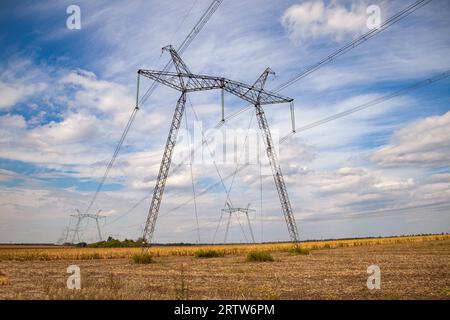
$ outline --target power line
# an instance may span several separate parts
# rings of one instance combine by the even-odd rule
[[[198,215],[197,206],[196,195],[196,191],[194,179],[193,168],[193,162],[192,155],[189,160],[190,173],[191,181],[191,185],[194,198],[194,210],[197,228],[197,231],[198,243],[201,243],[200,232],[199,222]],[[189,130],[188,126],[188,122],[187,111],[185,108],[185,120],[186,130]],[[189,140],[189,152],[191,152],[192,145],[190,139]]]
[[[131,213],[133,211],[141,204],[147,199],[151,196],[149,194],[144,197],[140,199],[140,200],[124,213],[121,215],[117,217],[109,222],[108,222],[104,225],[107,226],[114,223],[119,220]]]
[[[181,56],[201,30],[223,1],[224,0],[214,0],[207,9],[187,36],[176,50]],[[146,92],[142,98],[142,103],[144,103],[153,93],[158,86],[158,82],[154,81]],[[168,71],[173,65],[173,61],[171,60],[164,66],[163,71]]]
[[[346,45],[323,59],[307,68],[302,72],[293,78],[282,84],[273,90],[278,91],[282,90],[320,68],[324,65],[330,62],[354,48],[356,47],[380,33],[392,25],[401,20],[420,8],[432,1],[433,0],[419,0],[399,12],[391,17],[381,24],[379,28],[373,29],[362,35],[362,36]]]
[[[88,213],[94,203],[106,180],[127,135],[134,120],[137,112],[139,110],[139,106],[142,106],[155,90],[157,86],[156,80],[145,93],[139,103],[139,91],[137,94],[136,104],[115,149],[112,157],[107,166],[104,174],[85,212]],[[178,48],[180,54],[186,50],[207,22],[212,15],[217,9],[219,7],[223,0],[214,0],[184,40]],[[165,71],[169,70],[172,65],[172,60],[170,60],[164,68]],[[138,91],[139,89],[139,79],[138,81]]]
[[[414,205],[405,206],[394,208],[389,208],[377,210],[364,211],[360,211],[356,213],[347,213],[345,217],[340,217],[340,219],[370,218],[376,217],[388,213],[392,214],[396,212],[400,213],[405,211],[409,213],[414,209],[426,209],[433,210],[445,209],[450,208],[450,202],[444,201],[439,202]],[[328,221],[334,219],[332,216],[338,213],[331,213],[323,217],[308,217],[302,219],[305,221]],[[448,211],[444,212],[447,213]]]
[[[208,192],[220,185],[222,185],[222,181],[218,181],[210,185],[197,194],[196,197],[197,199]],[[160,217],[171,214],[173,212],[179,209],[193,201],[193,199],[189,199],[180,204],[173,208],[161,214]],[[235,173],[236,172],[233,172],[228,175],[222,178],[223,181],[225,181],[232,177]],[[245,163],[247,164],[243,164],[243,166],[237,171],[239,172],[246,168],[249,164],[250,163]]]
[[[355,40],[340,48],[306,69],[291,79],[280,85],[273,91],[277,92],[280,91],[291,85],[327,64],[356,47],[375,36],[402,19],[406,17],[423,6],[432,1],[433,0],[419,0],[395,14],[383,23],[379,28],[370,30]],[[224,121],[220,121],[213,127],[216,129],[220,128],[228,121],[253,108],[253,105],[249,105],[224,118]],[[172,172],[177,172],[182,166],[182,165],[187,158],[172,170]],[[193,151],[198,147],[204,144],[206,140],[205,138],[199,146],[195,147]]]
[[[198,1],[199,0],[195,0],[192,4],[190,8],[188,10],[180,22],[177,27],[171,38],[169,43],[172,43],[176,34],[178,33],[180,29],[184,24],[187,18],[190,14],[193,9],[196,5]]]
[[[232,180],[228,189],[226,193],[226,198],[225,202],[224,207],[223,209],[225,209],[228,203],[228,202],[233,184],[237,173],[239,169],[239,161],[236,165],[235,170],[232,176]],[[247,129],[246,137],[245,138],[243,147],[245,148],[247,144],[249,132],[253,121],[254,114],[253,112]],[[221,224],[222,219],[223,215],[223,211],[222,209],[219,221],[213,237],[213,243],[215,243],[216,236]]]
[[[216,161],[213,159],[214,166],[220,180],[214,187],[220,183],[226,192],[227,190],[224,181],[225,180],[232,176],[234,177],[238,171],[238,169],[235,170],[234,173],[224,178],[222,176],[218,168]],[[129,214],[135,209],[144,201],[150,197],[150,194],[144,197],[123,214],[107,224],[107,226],[117,221],[125,216]],[[199,118],[194,108],[190,99],[188,97],[188,101],[193,113],[196,120],[199,121]],[[208,142],[206,141],[204,136],[204,132],[202,132],[202,138],[207,147],[211,157],[213,158],[212,152],[209,148]],[[193,184],[194,196],[194,205],[196,212],[196,218],[198,221],[198,217],[196,207],[196,202],[195,187]],[[190,165],[192,165],[192,156],[195,151],[193,148],[190,152]],[[188,204],[189,203],[193,200],[189,200]],[[180,168],[182,165],[180,163]],[[172,175],[174,172],[172,170]],[[201,195],[205,193],[200,193]],[[192,171],[191,173],[192,176]],[[192,166],[191,169],[192,170]]]
[[[449,77],[450,75],[450,70],[427,79],[419,82],[388,95],[379,98],[359,106],[350,109],[323,119],[302,127],[296,129],[296,133],[297,132],[305,131],[328,122],[375,105],[381,103],[398,96],[402,95],[406,93],[426,86]],[[190,199],[185,201],[179,205],[168,211],[160,215],[162,216],[168,215],[193,201]],[[197,198],[211,190],[220,184],[222,182],[217,182],[208,186],[199,194],[197,194]],[[239,172],[246,168],[250,164],[244,163],[237,171]],[[284,143],[293,133],[287,135],[281,139],[281,143]],[[223,180],[225,181],[230,178],[236,175],[236,171],[227,176]]]
[[[300,74],[279,86],[274,90],[277,91],[282,90],[315,71],[324,65],[332,61],[342,55],[386,29],[393,24],[407,16],[421,7],[432,1],[433,0],[420,0],[409,6],[387,20],[377,29],[371,30],[359,38],[355,40],[331,54],[317,63],[307,68]],[[156,87],[156,81],[152,85],[143,96],[143,103],[153,92]],[[251,105],[226,118],[227,120],[234,117],[243,112],[251,108]],[[189,45],[193,38],[189,39],[189,35],[179,48],[179,52],[183,52],[182,46],[185,44]],[[171,64],[169,61],[165,68],[170,68]],[[217,7],[223,1],[218,1]],[[210,7],[214,5],[213,1]],[[200,22],[206,14],[200,19]],[[179,170],[179,167],[175,168]],[[376,102],[380,103],[381,101]]]
[[[126,137],[130,129],[138,110],[139,110],[137,103],[136,106],[133,111],[128,121],[119,141],[115,149],[112,157],[108,164],[100,182],[98,185],[93,197],[90,202],[86,210],[85,211],[87,214],[95,202],[97,197],[103,186],[116,159]]]
[[[315,71],[353,49],[380,33],[396,23],[432,1],[433,0],[419,0],[395,14],[381,24],[379,28],[371,30],[330,54],[316,63],[306,68],[296,76],[276,87],[273,91],[277,92],[283,90],[300,80],[306,77]],[[226,117],[225,116],[225,121],[229,120],[244,112],[252,107],[251,105],[246,107]],[[217,128],[223,125],[224,121],[220,121],[216,126]]]
[[[448,78],[450,75],[450,70],[439,74],[425,80],[423,80],[407,87],[401,89],[390,94],[381,97],[371,101],[349,109],[345,111],[337,113],[317,121],[311,123],[301,127],[295,129],[295,131],[288,134],[281,139],[280,138],[280,143],[285,142],[290,137],[299,132],[305,131],[324,124],[338,119],[373,106],[410,92],[432,84],[438,81]]]
[[[224,182],[224,179],[221,174],[217,164],[213,156],[213,154],[206,139],[202,130],[202,138],[208,150],[211,157],[217,174],[220,180],[219,184],[220,183],[227,194],[229,192]],[[141,204],[141,203],[151,196],[147,195],[137,203],[123,214],[115,219],[106,225],[109,225],[129,214]],[[193,113],[196,120],[199,121],[199,118],[191,101],[188,96],[188,101]],[[195,187],[193,184],[192,186],[194,194],[194,205],[197,222],[198,220],[197,207],[196,202]],[[192,167],[192,157],[195,150],[193,148],[190,152],[190,160],[189,164],[191,165],[191,180],[193,176]],[[238,171],[237,167],[233,174],[233,180]],[[232,176],[231,175],[224,178],[227,179]],[[185,119],[186,123],[187,128],[187,116]],[[229,199],[229,194],[226,198]],[[186,113],[186,109],[184,112]],[[248,131],[247,134],[248,137]],[[231,203],[231,198],[230,201]]]

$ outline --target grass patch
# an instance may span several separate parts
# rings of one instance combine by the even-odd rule
[[[272,262],[275,260],[274,259],[270,252],[266,251],[262,251],[254,250],[252,251],[248,252],[246,261],[251,262]]]
[[[288,248],[288,252],[293,255],[307,255],[311,254],[311,250],[307,248],[303,248],[299,246],[295,246],[289,249]]]
[[[224,256],[224,252],[221,252],[217,250],[214,250],[210,249],[206,250],[200,249],[202,250],[196,250],[194,254],[196,258],[209,258],[222,257]]]
[[[148,264],[153,263],[155,262],[152,255],[149,253],[146,252],[142,253],[134,254],[132,257],[133,262],[137,264]]]
[[[189,298],[189,288],[187,280],[186,275],[185,265],[183,263],[181,266],[179,281],[179,287],[176,283],[175,288],[175,299],[178,300],[188,300]]]
[[[442,291],[442,294],[445,296],[450,297],[450,287],[448,287]]]

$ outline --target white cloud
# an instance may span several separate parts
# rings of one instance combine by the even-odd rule
[[[17,174],[13,172],[8,170],[0,169],[0,181],[2,182],[9,181],[17,177],[18,176]]]
[[[450,112],[440,116],[433,116],[420,120],[405,127],[395,133],[392,138],[390,144],[374,153],[371,158],[381,166],[390,167],[398,166],[402,167],[407,166],[426,167],[447,166],[450,162]]]
[[[90,139],[90,138],[98,136],[101,131],[99,127],[99,120],[93,116],[79,113],[74,113],[72,114],[68,114],[64,120],[60,122],[52,122],[43,126],[38,127],[29,133],[29,139],[35,141],[39,141],[48,146],[56,146],[62,144],[72,144],[78,142],[84,142]]]
[[[329,37],[337,41],[339,41],[348,35],[355,36],[364,30],[367,16],[365,12],[367,5],[363,2],[353,3],[349,9],[332,1],[326,6],[323,1],[307,1],[300,4],[296,4],[291,6],[286,10],[281,18],[281,22],[290,39],[296,43],[302,43],[308,40],[323,37]]]
[[[17,58],[13,59],[9,59],[1,62],[0,83],[0,111],[8,111],[18,103],[25,101],[33,96],[43,92],[48,88],[48,84],[46,82],[46,75],[41,72],[30,60]]]
[[[5,130],[4,135],[5,133],[13,131],[26,128],[26,122],[22,115],[14,115],[6,114],[8,115],[1,116],[0,119],[0,129],[1,129]]]
[[[69,101],[70,105],[76,110],[83,109],[93,110],[94,109],[98,110],[104,113],[105,115],[115,119],[118,123],[122,122],[126,118],[135,102],[127,87],[110,81],[99,80],[94,73],[83,70],[77,70],[60,79],[60,83],[66,86],[72,85],[77,87],[73,101]]]
[[[32,95],[41,92],[48,87],[43,83],[31,84],[28,85],[20,82],[12,83],[6,83],[0,80],[0,110],[4,109],[3,110],[11,108],[19,102]]]

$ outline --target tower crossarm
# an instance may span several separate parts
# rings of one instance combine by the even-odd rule
[[[256,212],[256,210],[248,208],[243,208],[243,207],[241,208],[237,207],[239,208],[234,208],[222,209],[222,211],[230,213],[239,212]]]
[[[269,104],[288,103],[294,100],[276,93],[265,90],[261,88],[256,87],[236,81],[227,79],[224,79],[224,90],[245,100],[252,104],[269,105]]]
[[[183,73],[164,71],[148,70],[140,69],[137,73],[179,91],[191,92],[212,90],[217,89],[222,89],[252,104],[258,103],[263,105],[293,102],[293,99],[273,92],[268,91],[258,86],[253,86],[226,78],[203,75],[199,75],[190,73]]]

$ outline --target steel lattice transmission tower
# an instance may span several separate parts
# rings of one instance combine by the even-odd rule
[[[98,234],[98,237],[99,241],[102,241],[102,236],[99,221],[99,219],[103,219],[107,217],[106,216],[100,215],[101,211],[100,209],[96,214],[81,214],[79,210],[77,209],[76,208],[77,214],[71,216],[77,219],[77,222],[72,235],[72,243],[74,243],[77,237],[79,242],[80,240],[79,232],[80,230],[81,221],[87,218],[90,218],[95,220]]]
[[[292,103],[293,99],[264,89],[268,75],[274,73],[270,68],[266,69],[253,85],[249,85],[236,81],[221,77],[193,74],[186,65],[173,47],[169,45],[163,48],[163,51],[169,51],[177,72],[148,70],[138,69],[138,84],[140,75],[144,76],[181,92],[181,96],[178,100],[173,117],[153,194],[147,219],[144,230],[143,239],[150,244],[152,240],[163,194],[171,163],[172,156],[185,107],[187,93],[217,89],[230,93],[252,104],[255,108],[259,126],[262,133],[266,151],[271,167],[276,187],[291,240],[296,243],[299,241],[298,231],[280,166],[278,161],[267,120],[262,106],[281,103]],[[222,100],[222,116],[224,106]]]
[[[224,243],[228,242],[227,241],[228,233],[230,225],[232,213],[236,215],[240,213],[243,213],[246,217],[250,233],[251,239],[252,237],[252,242],[255,243],[255,240],[254,235],[249,216],[249,212],[255,212],[256,210],[248,208],[250,207],[250,203],[248,204],[246,208],[240,207],[232,207],[228,202],[226,203],[227,207],[228,208],[222,209],[221,210],[221,215],[222,217],[223,213],[228,213],[228,219],[225,232],[224,239]],[[244,233],[245,240],[246,239],[247,241],[247,239]],[[242,228],[242,232],[244,232],[243,230]]]

